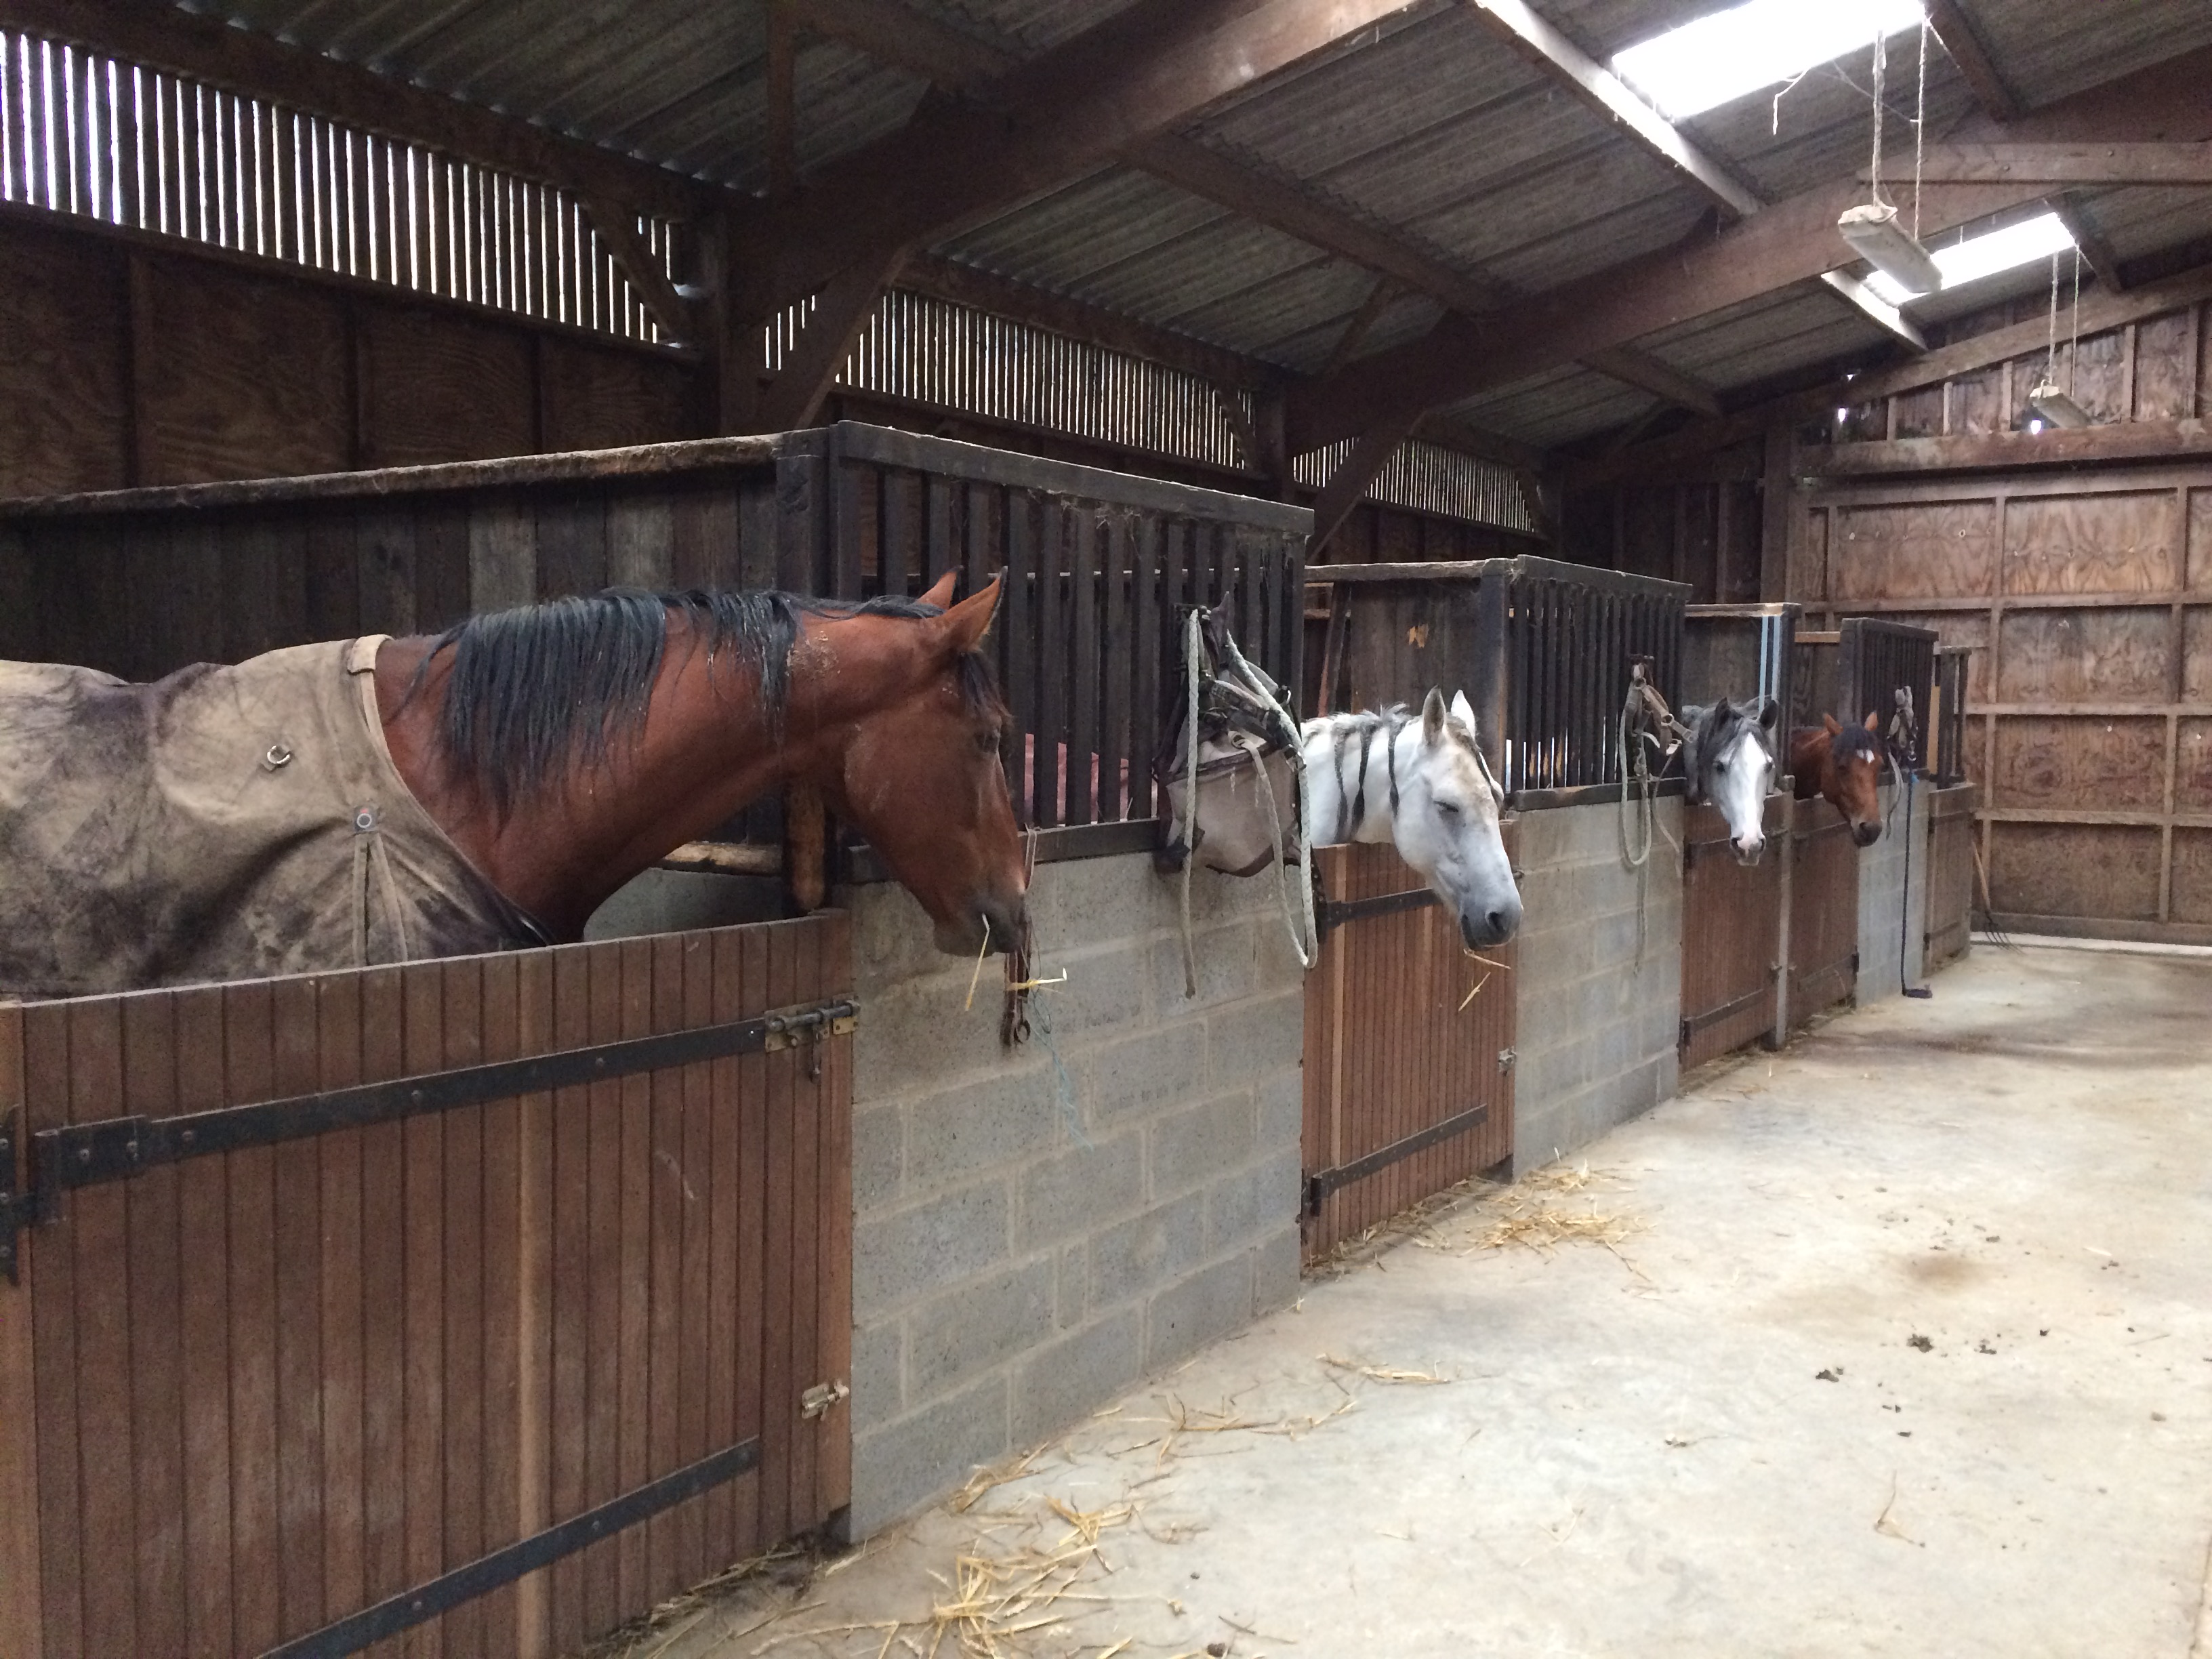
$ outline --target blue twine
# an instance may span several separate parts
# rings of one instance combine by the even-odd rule
[[[1072,1140],[1086,1151],[1094,1148],[1084,1132],[1071,1079],[1054,1040],[1048,1010],[1048,998],[1033,992],[1029,1000],[1031,1027],[1042,1039],[1051,1060],[1058,1109]]]

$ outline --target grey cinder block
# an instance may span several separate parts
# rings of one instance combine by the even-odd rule
[[[1201,1346],[1240,1328],[1253,1316],[1253,1255],[1243,1252],[1214,1263],[1155,1294],[1147,1306],[1145,1366],[1155,1371],[1187,1357]]]
[[[1196,1190],[1170,1202],[1155,1205],[1141,1214],[1103,1230],[1091,1240],[1090,1304],[1102,1310],[1176,1277],[1200,1260],[1204,1248],[1205,1194]]]
[[[1030,1165],[1021,1181],[1021,1209],[1016,1229],[1016,1247],[1025,1249],[1081,1233],[1136,1207],[1143,1197],[1142,1133],[1133,1127],[1110,1137],[1095,1137],[1091,1146],[1067,1146]]]
[[[1022,1361],[1014,1372],[1012,1389],[1012,1434],[1014,1445],[1031,1445],[1066,1428],[1135,1382],[1140,1374],[1141,1310],[1133,1306],[1112,1313],[1059,1341],[1040,1348]]]
[[[902,1419],[855,1437],[851,1524],[852,1536],[864,1537],[959,1483],[975,1468],[1002,1457],[1011,1449],[1008,1377],[998,1371],[951,1396],[927,1406]]]
[[[1007,1255],[1010,1205],[1003,1177],[987,1179],[885,1215],[860,1218],[854,1234],[854,1290],[856,1313],[865,1318],[983,1271]]]
[[[908,1382],[916,1399],[927,1399],[1051,1336],[1054,1328],[1055,1265],[1051,1256],[1042,1256],[968,1283],[913,1310],[908,1316]]]

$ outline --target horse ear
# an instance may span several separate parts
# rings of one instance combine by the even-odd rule
[[[1470,737],[1475,736],[1478,728],[1475,714],[1462,690],[1455,691],[1449,709],[1449,714],[1463,725]]]
[[[1712,716],[1715,725],[1724,726],[1733,714],[1734,710],[1729,699],[1723,696],[1717,698],[1712,708]]]
[[[1778,702],[1771,697],[1762,697],[1758,717],[1759,725],[1771,732],[1778,728],[1781,710]]]
[[[1832,737],[1840,735],[1843,728],[1832,714],[1823,714],[1822,718],[1826,732]]]
[[[1441,743],[1443,737],[1446,707],[1440,691],[1432,688],[1428,692],[1423,706],[1424,741],[1431,747]]]
[[[948,571],[920,597],[920,602],[934,606],[942,611],[951,607],[957,581],[957,572]]]
[[[950,655],[959,655],[975,651],[985,635],[993,618],[1001,587],[1000,578],[994,577],[991,582],[965,600],[948,610],[939,622]]]
[[[1869,732],[1875,732],[1879,730],[1879,713],[1869,713],[1865,718],[1863,724],[1866,730]]]

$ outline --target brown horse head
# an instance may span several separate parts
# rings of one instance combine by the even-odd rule
[[[1000,757],[1009,715],[978,647],[990,623],[1000,588],[997,580],[959,605],[950,605],[954,579],[950,574],[922,597],[943,614],[886,628],[884,645],[903,652],[911,691],[854,720],[834,774],[821,780],[824,795],[839,815],[859,828],[935,923],[935,942],[946,952],[973,955],[985,945],[1003,951],[1021,940],[1026,927],[1024,858]]]
[[[1796,729],[1790,738],[1790,766],[1797,799],[1825,796],[1849,824],[1856,844],[1866,848],[1879,839],[1882,829],[1879,788],[1884,772],[1884,754],[1876,732],[1879,716],[1869,714],[1863,726],[1844,726],[1832,715],[1823,715],[1823,727]]]

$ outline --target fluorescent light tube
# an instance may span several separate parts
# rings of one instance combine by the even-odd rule
[[[1943,287],[1945,273],[1928,251],[1899,223],[1895,207],[1869,204],[1846,210],[1837,223],[1840,233],[1856,254],[1869,261],[1909,295],[1929,294]]]

